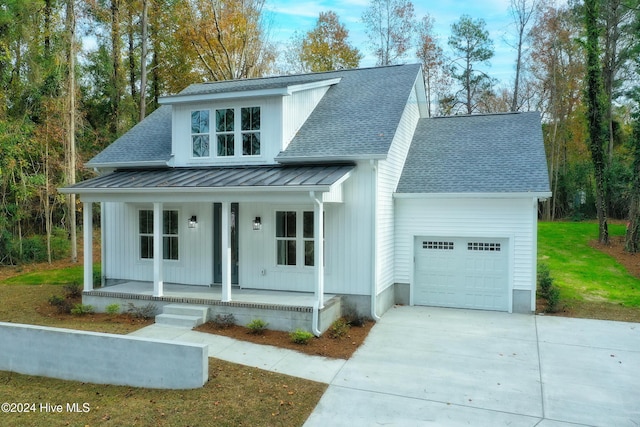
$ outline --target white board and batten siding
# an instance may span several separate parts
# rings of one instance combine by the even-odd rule
[[[282,141],[281,150],[285,150],[291,141],[314,109],[328,90],[330,86],[326,86],[318,88],[310,89],[295,92],[289,96],[282,97],[282,132],[283,136]]]
[[[163,210],[178,210],[178,232],[179,260],[163,260],[163,282],[209,286],[213,277],[212,269],[213,249],[211,237],[213,209],[211,203],[164,203]],[[120,203],[104,202],[105,225],[103,245],[105,264],[103,273],[107,279],[114,279],[148,281],[153,281],[153,260],[140,258],[139,210],[153,210],[153,204],[135,203]],[[188,217],[197,216],[198,222],[197,228],[188,228]]]
[[[184,105],[173,105],[172,128],[172,140],[173,166],[241,165],[274,164],[274,159],[281,150],[282,132],[282,104],[281,97],[265,97],[261,98],[247,98],[239,100],[221,100]],[[244,156],[238,155],[226,157],[216,157],[215,114],[216,109],[251,107],[260,107],[261,115],[260,129],[261,151],[259,156]],[[191,112],[198,110],[209,110],[210,142],[210,157],[194,158],[192,154],[191,133]]]
[[[386,159],[378,162],[377,207],[376,229],[377,235],[377,258],[376,262],[377,274],[377,293],[394,284],[394,254],[395,238],[394,207],[393,194],[397,187],[417,123],[420,117],[416,87],[414,86],[400,121],[393,141]]]
[[[469,308],[478,308],[511,311],[513,290],[529,291],[535,296],[535,248],[536,230],[535,199],[526,197],[516,198],[438,198],[434,197],[418,198],[397,197],[395,201],[396,211],[395,283],[410,283],[412,303],[430,301],[435,305],[452,306],[466,306],[446,300],[457,296],[464,299],[465,286],[475,286],[469,280],[463,284],[465,274],[472,280],[477,280],[479,288],[483,286],[480,282],[492,283],[482,297],[466,303]],[[414,277],[427,271],[432,276],[437,276],[438,270],[434,260],[428,260],[425,252],[419,252],[423,244],[430,241],[453,245],[461,250],[458,257],[453,256],[453,250],[440,252],[443,258],[440,263],[449,264],[449,270],[458,270],[458,274],[445,272],[448,276],[447,280],[455,286],[459,282],[461,286],[448,297],[434,289],[421,289],[417,291],[416,284],[424,284],[423,277]],[[468,244],[473,242],[496,243],[500,246],[499,252],[475,253],[466,253]],[[476,266],[476,273],[466,273],[459,269],[467,269],[465,262]],[[496,289],[502,289],[504,297],[496,294]]]
[[[348,180],[344,182],[342,190],[345,203],[324,203],[325,221],[325,292],[342,294],[369,295],[371,291],[371,260],[372,254],[371,225],[372,217],[371,168],[368,162],[358,163]],[[258,231],[241,229],[239,235],[239,281],[241,287],[271,290],[281,290],[313,292],[315,288],[314,268],[302,266],[278,266],[276,258],[275,220],[276,211],[290,210],[298,212],[315,210],[310,196],[307,203],[241,203],[239,223],[242,227],[258,215],[262,220],[262,229]]]

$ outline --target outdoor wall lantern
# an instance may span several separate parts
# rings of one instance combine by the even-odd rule
[[[194,215],[188,219],[188,228],[192,228],[192,229],[197,227],[197,217]]]
[[[254,230],[261,230],[262,227],[261,218],[262,217],[256,216],[252,223],[253,229]]]

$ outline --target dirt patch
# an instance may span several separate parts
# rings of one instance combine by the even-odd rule
[[[225,329],[220,329],[210,322],[196,328],[196,330],[221,335],[240,340],[247,341],[259,344],[268,345],[295,350],[310,355],[341,359],[349,359],[357,349],[363,342],[374,324],[374,321],[366,321],[363,326],[351,326],[347,334],[341,338],[331,338],[327,332],[320,337],[313,338],[306,344],[297,344],[292,342],[290,338],[289,333],[280,331],[266,330],[262,335],[251,334],[246,327],[235,325]]]
[[[624,251],[624,236],[614,236],[610,238],[610,243],[606,245],[600,243],[596,240],[589,242],[590,246],[603,252],[611,256],[624,266],[631,275],[640,278],[640,254],[632,254]]]
[[[629,307],[614,303],[599,301],[580,301],[576,300],[566,301],[561,301],[561,307],[557,312],[551,313],[546,313],[546,302],[542,299],[538,297],[536,313],[542,315],[579,318],[632,322],[640,323],[640,310],[636,307]]]

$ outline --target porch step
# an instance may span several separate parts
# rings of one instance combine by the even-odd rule
[[[155,318],[156,324],[192,328],[204,323],[207,319],[209,307],[205,306],[171,304],[163,307],[163,313],[156,316]]]
[[[203,323],[200,317],[196,316],[179,315],[169,314],[163,314],[165,313],[155,316],[155,324],[161,325],[183,327],[188,328],[192,328],[199,325]]]

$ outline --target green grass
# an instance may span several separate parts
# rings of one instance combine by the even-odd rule
[[[9,285],[17,284],[22,285],[29,285],[52,284],[56,285],[74,283],[83,283],[83,266],[81,265],[60,269],[44,270],[36,271],[12,277],[3,281],[0,281],[0,285],[6,284]],[[94,272],[100,271],[100,264],[96,263],[93,267]]]
[[[562,298],[566,300],[611,302],[631,307],[640,307],[640,280],[628,273],[625,267],[619,263],[612,257],[590,246],[589,242],[597,239],[598,231],[598,223],[588,222],[539,222],[538,251],[538,260],[548,265],[556,285],[560,288]],[[618,224],[609,224],[609,231],[611,236],[620,236],[625,234],[625,226]]]

